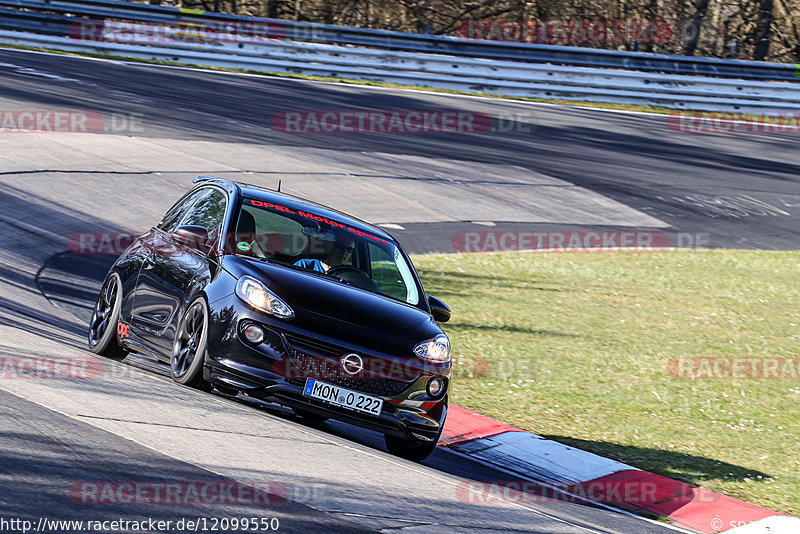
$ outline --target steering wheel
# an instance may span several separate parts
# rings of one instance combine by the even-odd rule
[[[326,274],[328,274],[357,287],[373,292],[380,293],[378,285],[362,270],[356,267],[349,265],[342,265],[330,268]]]

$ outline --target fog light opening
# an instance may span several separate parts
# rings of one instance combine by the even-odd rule
[[[247,340],[252,343],[255,344],[261,343],[264,339],[265,335],[264,330],[259,326],[255,324],[250,324],[244,328],[244,335]]]
[[[434,377],[429,380],[427,387],[427,392],[430,397],[434,398],[438,398],[444,392],[445,384],[442,378]]]

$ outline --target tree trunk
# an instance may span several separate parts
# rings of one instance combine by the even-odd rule
[[[687,38],[683,51],[684,55],[694,55],[699,39],[702,26],[702,22],[705,16],[709,6],[709,0],[697,0],[694,6],[695,12],[690,19],[688,26],[685,30]]]
[[[755,41],[755,45],[753,55],[755,60],[764,60],[769,52],[771,33],[771,28],[773,21],[774,0],[759,0],[759,9],[756,28]]]
[[[268,18],[279,18],[279,4],[278,0],[264,0],[264,15]]]

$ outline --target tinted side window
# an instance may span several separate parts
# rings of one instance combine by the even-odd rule
[[[191,208],[180,224],[183,225],[195,225],[205,227],[211,235],[217,232],[220,228],[224,219],[227,203],[225,195],[216,189],[207,189],[202,196]]]
[[[408,287],[394,260],[388,252],[379,247],[369,243],[368,248],[373,281],[379,286],[381,292],[399,300],[406,301],[408,298]]]
[[[246,211],[253,216],[256,226],[256,237],[262,250],[266,252],[286,254],[290,256],[296,256],[305,249],[308,242],[308,237],[302,234],[302,224],[287,217],[264,210],[243,207],[241,211]]]
[[[180,221],[185,215],[196,200],[200,198],[207,190],[199,190],[178,201],[166,214],[157,227],[162,230],[170,233],[175,231]]]

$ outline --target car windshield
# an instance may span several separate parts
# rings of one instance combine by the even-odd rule
[[[348,284],[416,306],[420,300],[420,292],[411,267],[395,243],[384,239],[369,232],[319,215],[257,199],[245,198],[236,220],[235,230],[226,246],[230,253],[247,256],[279,263],[317,275],[334,277]]]

